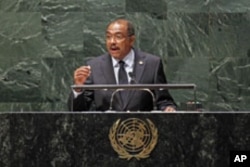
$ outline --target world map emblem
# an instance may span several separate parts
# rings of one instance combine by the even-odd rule
[[[155,147],[157,143],[158,139],[158,131],[153,122],[148,119],[146,119],[146,121],[136,118],[130,118],[123,121],[119,119],[115,122],[111,128],[110,127],[109,136],[110,142],[113,148],[118,154],[120,158],[129,160],[134,157],[138,160],[149,157],[151,152]]]

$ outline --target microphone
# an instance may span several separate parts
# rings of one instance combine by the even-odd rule
[[[130,78],[131,78],[130,84],[137,84],[134,73],[132,72],[130,72],[128,73]]]
[[[151,97],[152,95],[153,105],[153,110],[157,110],[156,104],[156,100],[155,96],[151,90],[147,88],[142,88],[144,89],[140,89],[138,90],[147,91],[149,94],[150,92]],[[133,72],[130,72],[128,73],[131,79],[130,83],[133,84],[138,84],[137,79],[136,81],[135,76]]]
[[[110,101],[109,111],[112,111],[112,107],[114,98],[114,96],[117,92],[124,91],[124,89],[117,89],[112,93]]]

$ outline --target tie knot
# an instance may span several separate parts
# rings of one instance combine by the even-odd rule
[[[124,67],[125,63],[123,60],[120,60],[119,63],[120,67]]]

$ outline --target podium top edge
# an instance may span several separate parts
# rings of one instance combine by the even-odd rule
[[[194,84],[127,84],[123,85],[115,84],[94,84],[92,85],[71,85],[71,87],[72,89],[79,88],[92,90],[99,89],[107,90],[110,89],[196,89],[196,85]]]
[[[210,114],[208,115],[213,114],[250,114],[250,111],[179,111],[173,112],[155,111],[142,111],[138,112],[134,111],[130,112],[122,111],[81,111],[77,112],[67,111],[6,111],[4,112],[0,112],[0,115],[10,115],[15,114],[13,115],[20,114],[36,114],[40,115],[55,114],[61,114],[72,115],[77,114],[75,115],[81,114],[85,115],[102,114],[122,114],[133,115],[140,114],[138,115],[148,114],[152,115],[157,114],[170,114],[177,115],[182,114],[186,115],[191,114]]]

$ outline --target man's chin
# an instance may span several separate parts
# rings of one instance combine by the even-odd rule
[[[121,57],[120,54],[116,53],[109,52],[109,53],[113,58],[118,59]]]

